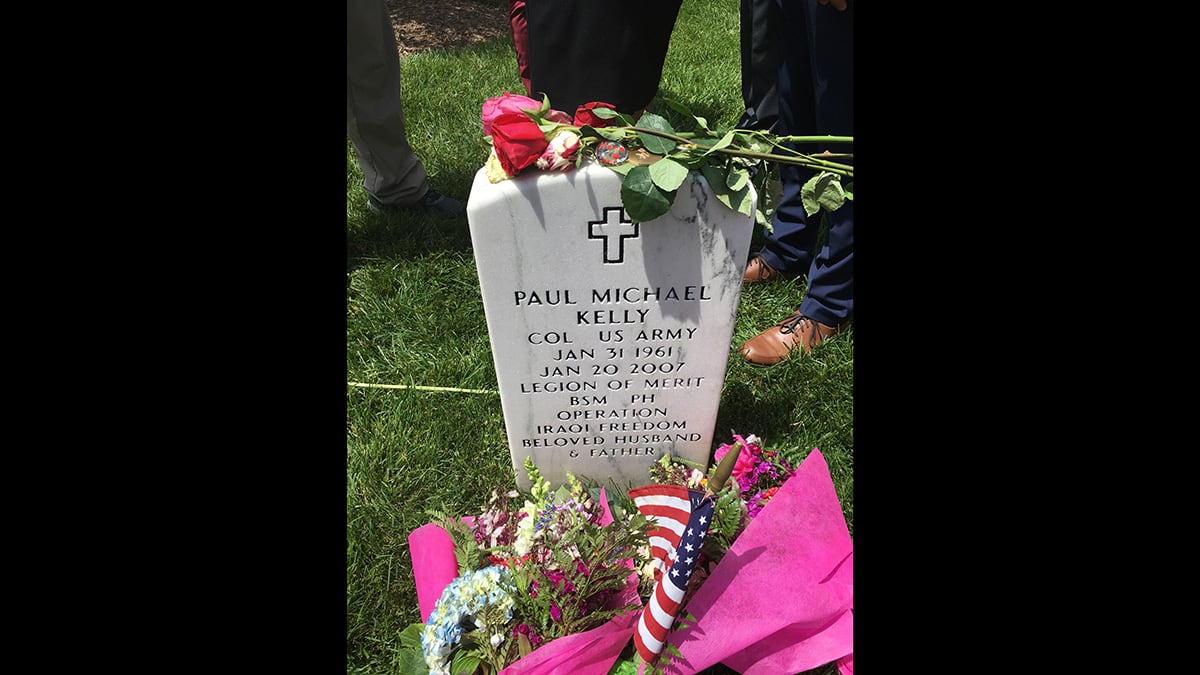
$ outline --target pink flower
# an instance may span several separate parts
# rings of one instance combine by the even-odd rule
[[[487,99],[482,106],[481,118],[484,136],[492,135],[492,123],[499,115],[507,113],[520,113],[524,110],[538,111],[542,104],[526,96],[510,94],[506,90],[502,96]]]
[[[528,624],[522,623],[514,627],[512,633],[514,638],[519,634],[523,634],[529,639],[531,646],[536,647],[544,641],[544,638],[537,633]]]
[[[575,155],[580,146],[580,136],[568,130],[560,130],[551,141],[536,162],[538,168],[544,170],[568,171],[573,165]]]
[[[542,108],[542,103],[526,96],[511,94],[506,90],[502,96],[487,99],[482,106],[481,119],[483,130],[485,136],[492,135],[492,128],[494,120],[499,116],[506,113],[519,113],[524,114],[524,110],[536,113]],[[572,117],[566,113],[558,110],[551,109],[541,116],[544,120],[566,125],[572,125]]]
[[[747,503],[747,516],[752,519],[757,517],[769,501],[776,495],[780,488],[776,486],[761,492],[751,497]]]

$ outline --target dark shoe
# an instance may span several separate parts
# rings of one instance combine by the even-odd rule
[[[831,338],[845,328],[845,323],[841,326],[830,326],[815,321],[803,315],[797,310],[792,315],[744,343],[739,349],[746,362],[753,365],[768,366],[777,364],[790,357],[795,349],[806,353],[826,339]]]
[[[377,215],[426,214],[444,218],[456,217],[465,213],[465,208],[462,202],[442,194],[431,187],[423,197],[414,204],[408,205],[391,205],[381,203],[372,196],[368,194],[368,204],[371,211]]]
[[[766,263],[762,253],[754,253],[748,263],[743,276],[743,284],[749,284],[771,282],[779,280],[789,280],[795,278],[795,275],[787,275],[776,270]]]

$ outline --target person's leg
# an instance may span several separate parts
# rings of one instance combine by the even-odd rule
[[[854,300],[854,252],[853,203],[848,201],[842,207],[828,214],[829,224],[827,235],[812,264],[807,292],[799,308],[801,314],[829,326],[842,326],[852,317]]]
[[[407,140],[401,99],[399,58],[396,41],[384,0],[347,0],[347,130],[364,176],[363,187],[370,197],[383,206],[418,204],[429,188],[425,167],[411,149]]]
[[[853,135],[853,47],[852,10],[841,12],[812,0],[784,3],[785,24],[793,35],[803,38],[788,45],[784,70],[793,76],[781,78],[780,120],[792,124],[811,109],[811,131],[790,125],[793,134]],[[826,214],[826,237],[807,268],[809,280],[806,295],[799,308],[788,317],[744,343],[740,350],[747,363],[771,366],[790,357],[795,350],[805,352],[839,332],[853,316],[853,202],[847,202],[837,210]],[[812,172],[783,171],[784,195],[773,222],[787,226],[772,237],[763,257],[768,261],[785,259],[780,252],[798,262],[815,245],[822,214],[807,218],[799,201],[800,189]],[[841,144],[836,147],[803,147],[798,149],[811,155],[825,150],[853,153],[853,147]],[[813,243],[804,251],[793,245],[803,236]],[[805,110],[793,106],[807,94],[812,98]],[[808,77],[807,86],[785,92],[786,86],[804,81]]]
[[[776,8],[784,33],[794,39],[780,40],[782,57],[777,86],[780,135],[853,135],[853,9],[840,12],[829,5],[821,5],[815,0],[786,1]],[[779,165],[781,195],[772,219],[772,230],[766,234],[764,246],[760,249],[761,261],[751,259],[750,267],[757,268],[745,278],[749,283],[796,277],[810,273],[820,228],[820,218],[806,215],[800,196],[804,183],[814,175],[813,171],[789,165]],[[812,154],[824,151],[853,153],[852,145],[840,144],[832,148],[813,145],[793,146],[799,151]],[[762,262],[771,267],[769,271],[761,270]]]
[[[780,135],[817,135],[816,98],[809,45],[812,36],[806,14],[794,10],[810,1],[815,5],[815,0],[789,0],[774,8],[781,25],[780,33],[789,37],[780,41],[779,66],[776,84],[778,117],[776,132]],[[760,274],[755,278],[746,278],[748,282],[795,278],[808,272],[817,241],[819,221],[806,215],[801,198],[802,185],[814,175],[812,171],[794,165],[778,164],[778,171],[781,187],[781,194],[772,218],[771,230],[765,233],[765,243],[755,257],[761,256],[761,261],[751,259],[750,266],[765,264],[776,274]],[[808,147],[796,147],[801,152],[812,152]]]
[[[527,96],[532,96],[532,92],[528,52],[528,28],[525,11],[525,0],[509,0],[509,17],[511,32],[518,68],[518,74],[525,88]]]
[[[778,120],[777,86],[776,81],[780,63],[780,47],[778,35],[778,0],[740,0],[741,88],[745,110],[737,128],[761,130],[772,132]]]
[[[816,96],[815,105],[817,134],[853,136],[853,8],[840,12],[827,5],[822,6],[810,0],[810,49]],[[827,214],[827,235],[809,270],[809,285],[806,296],[799,309],[802,314],[826,325],[841,326],[851,318],[853,313],[854,250],[853,201],[848,201],[836,210]],[[835,147],[818,148],[814,151],[853,152],[853,144],[840,144]]]

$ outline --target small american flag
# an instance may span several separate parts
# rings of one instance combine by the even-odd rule
[[[652,523],[649,535],[655,570],[655,588],[639,620],[633,640],[637,651],[647,663],[651,663],[663,652],[666,637],[680,609],[691,574],[697,563],[704,538],[708,530],[715,507],[713,497],[703,492],[676,485],[650,485],[632,489],[629,493],[638,508]]]

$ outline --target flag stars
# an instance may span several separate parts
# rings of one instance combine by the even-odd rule
[[[699,519],[699,523],[704,526],[708,521],[707,522],[707,517],[702,515]]]

